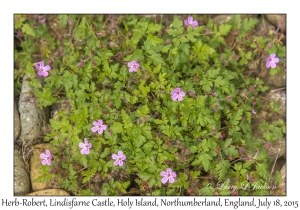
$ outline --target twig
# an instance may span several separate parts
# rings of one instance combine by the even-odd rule
[[[283,88],[273,89],[275,90],[270,90],[271,93],[273,93],[279,90],[282,90],[287,88],[285,87],[281,87]]]
[[[77,22],[72,34],[71,33],[70,41],[72,44],[72,41],[74,34],[77,29],[80,19],[80,15],[79,14]]]
[[[85,167],[81,169],[76,172],[76,174],[88,168],[89,167]]]
[[[268,182],[269,182],[275,167],[275,165],[277,161],[280,149],[279,147],[277,154],[277,155],[272,168],[271,175],[269,178]]]

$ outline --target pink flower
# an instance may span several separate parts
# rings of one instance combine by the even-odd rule
[[[40,158],[43,159],[41,163],[43,165],[47,165],[45,164],[50,165],[51,164],[52,156],[49,150],[46,150],[45,153],[40,154]]]
[[[252,108],[252,114],[254,115],[258,113],[253,109]]]
[[[48,72],[51,68],[49,65],[45,66],[44,65],[44,61],[40,61],[39,63],[35,65],[35,67],[38,71],[38,73],[36,73],[40,76],[48,77],[46,76],[48,76]]]
[[[260,150],[256,150],[256,153],[254,157],[252,158],[254,159],[258,157],[259,151]]]
[[[191,26],[190,25],[194,28],[193,29],[197,26],[198,26],[198,21],[197,20],[193,21],[193,17],[191,16],[189,16],[187,20],[184,20],[184,24],[187,26]]]
[[[167,168],[166,171],[163,171],[159,174],[164,177],[161,179],[161,182],[164,184],[166,184],[168,180],[169,182],[170,183],[174,183],[175,179],[174,178],[176,177],[176,173],[174,171],[173,173],[171,168]]]
[[[139,69],[140,64],[134,61],[132,61],[127,64],[128,66],[129,68],[130,66],[129,72],[137,72],[138,67]]]
[[[98,134],[102,134],[104,130],[108,129],[107,128],[107,125],[104,125],[102,120],[100,120],[102,119],[98,120],[98,122],[94,121],[93,124],[95,127],[93,127],[92,126],[91,131],[94,133],[98,131]]]
[[[81,153],[82,154],[86,154],[87,156],[90,152],[90,148],[92,148],[92,144],[88,142],[87,138],[84,138],[84,143],[79,143],[79,147],[82,148]]]
[[[121,166],[123,165],[123,161],[124,159],[125,161],[126,157],[123,153],[122,151],[118,151],[118,155],[114,154],[112,155],[112,159],[116,160],[114,163],[115,166],[119,166],[117,165]]]
[[[276,67],[276,63],[280,62],[279,61],[279,57],[278,59],[274,53],[272,54],[268,57],[266,59],[266,67],[268,68],[272,67],[270,68],[274,68]]]
[[[184,96],[185,96],[185,93],[183,91],[182,92],[180,88],[175,88],[175,89],[171,91],[172,99],[173,101],[177,99],[179,100],[177,101],[182,101]]]

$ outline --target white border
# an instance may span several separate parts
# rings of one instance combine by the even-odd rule
[[[280,197],[281,201],[288,200],[299,200],[299,182],[297,178],[300,172],[298,163],[299,151],[299,142],[297,130],[299,130],[297,120],[299,116],[299,87],[296,85],[299,84],[299,50],[295,47],[299,46],[299,16],[297,6],[287,1],[274,1],[267,0],[263,1],[259,0],[243,1],[238,0],[230,1],[221,0],[217,1],[193,1],[189,0],[180,2],[155,0],[147,1],[128,0],[116,1],[63,1],[59,0],[43,1],[24,1],[19,0],[15,1],[5,1],[1,6],[0,20],[1,66],[0,86],[1,94],[1,148],[0,159],[1,173],[0,184],[1,188],[0,193],[0,209],[11,209],[11,207],[2,207],[2,199],[15,200],[13,196],[13,109],[13,13],[37,13],[41,14],[48,13],[123,13],[148,13],[170,13],[175,14],[184,13],[188,14],[197,13],[207,14],[236,13],[255,13],[259,14],[272,13],[283,13],[287,14],[287,81],[287,143],[287,197]],[[92,197],[82,197],[77,199],[81,199],[92,200]],[[253,197],[240,197],[244,200],[251,200]],[[274,200],[279,197],[268,197],[267,200]],[[68,207],[54,207],[58,209],[71,209]],[[209,197],[210,200],[217,200],[219,197]],[[182,200],[192,199],[190,197],[181,197]],[[115,200],[121,197],[110,197]],[[256,199],[264,199],[264,197],[256,197]],[[98,209],[108,209],[101,207],[95,207]],[[204,199],[204,197],[198,197],[197,199]],[[98,199],[104,199],[104,197],[98,197]],[[170,200],[176,197],[168,197]],[[33,207],[22,207],[28,209]],[[37,200],[45,199],[40,197]],[[131,209],[138,209],[137,206]]]

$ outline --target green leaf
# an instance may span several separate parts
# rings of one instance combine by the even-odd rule
[[[233,139],[226,139],[225,141],[221,143],[221,148],[226,148],[231,144],[232,140]]]
[[[142,135],[137,135],[139,136],[135,136],[134,140],[136,144],[136,147],[139,148],[146,142],[146,138]]]
[[[228,148],[224,149],[223,150],[224,154],[228,156],[235,156],[235,157],[239,155],[239,153],[237,149],[233,146],[229,146]]]
[[[105,148],[104,151],[103,150],[100,156],[100,158],[104,159],[105,158],[109,155],[111,154],[111,152],[109,148]]]
[[[250,123],[247,123],[249,122],[245,119],[243,119],[240,124],[240,126],[242,129],[244,133],[252,133],[252,129]]]
[[[226,25],[222,24],[224,25],[220,25],[219,28],[219,32],[223,35],[227,35],[231,29],[231,25],[229,25],[225,24]]]
[[[264,179],[267,180],[269,176],[268,165],[269,164],[263,163],[257,163],[256,166],[257,174]]]
[[[123,124],[119,122],[114,122],[113,125],[110,126],[110,130],[111,129],[113,133],[122,133],[123,129]]]
[[[149,109],[147,105],[145,105],[141,107],[137,110],[137,116],[145,116],[149,113]]]
[[[211,166],[211,162],[212,158],[209,154],[205,153],[200,154],[198,155],[196,160],[191,164],[194,165],[199,165],[201,163],[203,166],[205,171],[208,171],[209,170]]]
[[[17,19],[17,20],[15,23],[15,29],[17,29],[21,27],[24,21],[26,21],[26,18],[22,17],[18,18],[16,18],[16,16],[15,14],[15,19]]]
[[[156,45],[160,44],[164,42],[164,40],[159,38],[158,37],[151,34],[148,34],[147,41],[151,42],[150,43],[150,45],[154,46],[158,46]]]
[[[58,16],[60,21],[60,25],[61,27],[65,27],[67,25],[69,17],[68,19],[68,15],[61,14]]]
[[[276,102],[270,103],[270,107],[274,112],[279,113],[280,113],[280,107],[279,103],[275,101]]]
[[[125,129],[130,128],[131,128],[133,124],[132,123],[130,118],[128,114],[126,114],[126,113],[123,109],[121,112],[121,116],[123,121],[124,127]]]
[[[238,125],[240,120],[242,119],[243,110],[242,109],[238,109],[233,115],[231,120],[231,124],[234,125]]]
[[[162,25],[160,24],[156,24],[152,23],[148,25],[148,31],[146,32],[151,33],[160,32],[162,28]]]
[[[161,55],[157,53],[152,53],[154,54],[151,54],[148,58],[154,65],[163,64],[164,64],[164,61]]]
[[[216,165],[216,170],[219,171],[219,176],[218,180],[220,181],[224,179],[224,178],[228,172],[228,168],[229,169],[231,165],[229,161],[230,160],[224,160],[222,161]]]
[[[281,128],[275,127],[273,130],[274,135],[275,135],[277,140],[281,139],[282,137],[283,139],[283,135],[281,129]]]
[[[153,174],[149,174],[145,172],[138,172],[137,174],[142,180],[147,181],[150,177],[154,177]]]
[[[268,122],[264,122],[262,123],[257,127],[262,130],[266,130],[270,127],[269,126]]]
[[[175,15],[173,22],[172,23],[172,27],[176,28],[177,29],[181,28],[183,25],[183,21],[181,20],[176,16]]]
[[[147,95],[150,91],[150,86],[144,86],[145,82],[145,80],[141,80],[141,82],[138,87],[139,89],[142,93],[143,97],[146,97]]]
[[[25,34],[30,35],[34,37],[36,36],[35,32],[31,26],[29,24],[25,23],[26,24],[23,24],[22,28],[22,32]]]
[[[199,190],[198,189],[199,195],[208,196],[213,196],[215,191],[215,188],[211,186],[206,186],[208,187],[204,187]]]
[[[258,22],[258,19],[256,18],[249,18],[251,19],[245,18],[242,22],[242,28],[247,32],[253,29]]]
[[[149,188],[150,188],[156,183],[156,179],[154,177],[150,177],[148,184]]]

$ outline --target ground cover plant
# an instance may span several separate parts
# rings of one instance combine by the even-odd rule
[[[281,138],[285,133],[285,124],[281,121],[272,124],[272,129],[264,122],[259,127],[268,134],[259,140],[252,135],[252,118],[261,108],[262,102],[258,95],[268,90],[261,79],[244,75],[248,63],[263,60],[271,75],[284,73],[285,48],[275,33],[262,36],[256,36],[253,29],[258,22],[256,18],[241,19],[239,15],[234,15],[230,21],[217,26],[208,15],[186,15],[174,16],[171,22],[164,21],[158,16],[154,18],[141,15],[73,15],[58,15],[58,29],[50,25],[51,15],[15,15],[15,34],[20,43],[22,50],[15,50],[15,94],[18,94],[24,74],[28,74],[30,83],[34,90],[37,106],[43,109],[58,103],[59,107],[49,121],[48,131],[43,140],[51,144],[51,149],[41,152],[41,176],[35,182],[46,182],[56,178],[60,187],[75,195],[126,195],[130,189],[136,189],[140,195],[268,195],[272,189],[251,190],[254,185],[275,184],[282,182],[279,177],[269,174],[270,164],[265,147]],[[61,167],[68,172],[67,176],[61,177],[56,174],[56,167]],[[237,186],[239,190],[220,186],[226,186]],[[74,165],[79,165],[81,169],[76,171]]]

